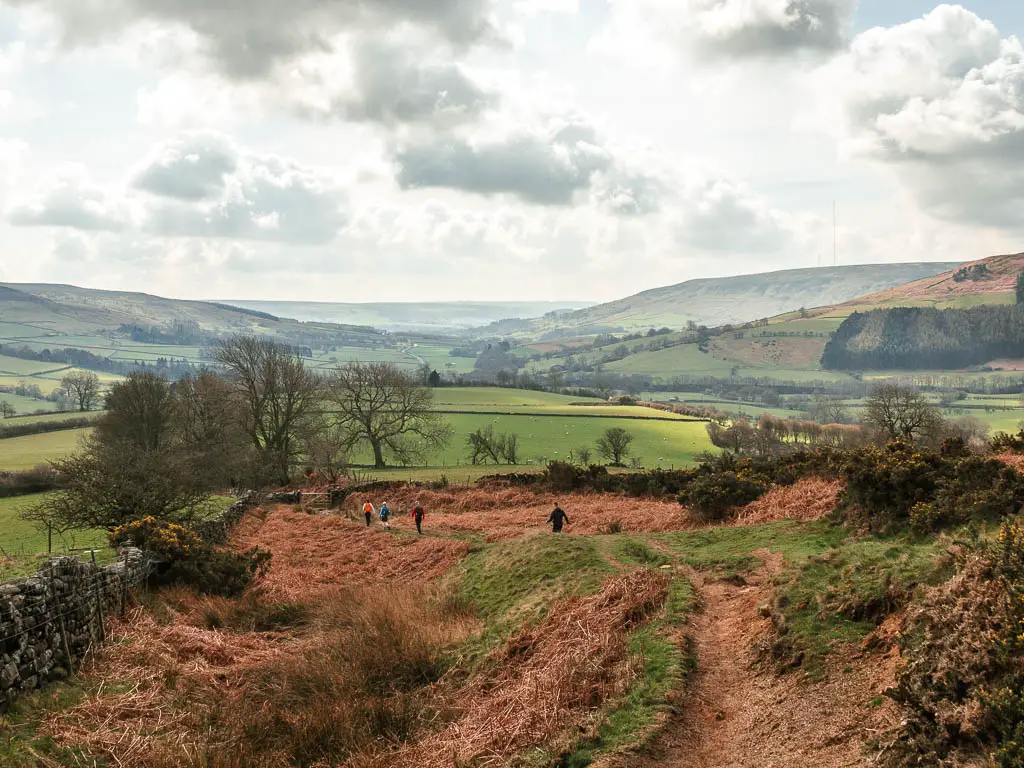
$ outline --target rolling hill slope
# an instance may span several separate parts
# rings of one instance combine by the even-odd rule
[[[945,263],[909,263],[802,269],[724,278],[700,279],[650,290],[622,299],[569,313],[527,321],[504,321],[479,329],[480,335],[529,336],[585,335],[603,332],[635,331],[662,327],[681,328],[691,321],[711,327],[771,317],[801,308],[829,305],[933,276],[956,265]]]
[[[575,302],[421,302],[353,303],[243,300],[223,300],[224,304],[271,313],[275,315],[305,321],[341,323],[371,326],[382,330],[445,333],[457,332],[507,318],[534,318],[553,312],[564,313],[583,308],[588,304]]]

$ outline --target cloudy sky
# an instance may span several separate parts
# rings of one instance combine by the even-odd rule
[[[937,5],[916,0],[223,0],[0,0],[0,280],[59,282],[193,298],[264,298],[340,301],[498,299],[604,300],[687,279],[831,263],[833,200],[838,200],[840,264],[971,259],[1024,248],[1024,4],[1000,0]]]

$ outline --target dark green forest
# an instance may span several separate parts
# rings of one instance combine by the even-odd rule
[[[914,370],[957,369],[984,364],[995,359],[1024,357],[1024,306],[983,306],[967,309],[940,309],[917,307],[902,307],[852,314],[842,323],[826,346],[821,361],[824,368],[830,370]]]

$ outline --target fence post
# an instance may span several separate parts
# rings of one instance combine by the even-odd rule
[[[70,676],[75,676],[74,661],[71,652],[63,616],[62,612],[58,614],[58,620],[63,646],[67,661]]]

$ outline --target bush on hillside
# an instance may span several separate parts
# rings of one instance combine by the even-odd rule
[[[175,523],[163,522],[149,516],[117,527],[108,534],[112,546],[132,545],[149,553],[157,562],[157,571],[149,581],[156,586],[170,585],[190,587],[200,593],[227,596],[239,595],[258,578],[262,577],[269,566],[271,554],[257,548],[241,553],[216,549],[202,540],[195,532]]]
[[[1024,428],[1017,433],[1013,435],[1003,432],[998,432],[991,440],[991,446],[993,451],[997,453],[1024,453]]]
[[[948,441],[941,453],[918,449],[903,443],[892,443],[884,449],[870,448],[847,455],[841,463],[841,473],[847,482],[842,508],[845,520],[856,527],[876,531],[892,531],[910,528],[922,535],[975,520],[997,521],[1024,508],[1024,477],[1000,461],[975,456]]]
[[[759,498],[768,488],[764,485],[730,472],[713,474],[703,474],[695,479],[680,496],[680,503],[691,508],[700,514],[707,521],[723,520],[731,509],[743,506]]]
[[[945,464],[938,454],[919,451],[910,445],[897,442],[880,449],[874,446],[846,454],[840,465],[840,471],[847,484],[842,507],[846,521],[856,526],[875,531],[889,531],[905,527],[909,520],[912,508],[917,504],[933,502]]]
[[[901,668],[895,688],[887,693],[904,709],[903,723],[891,736],[882,756],[889,766],[963,764],[974,758],[990,759],[1001,768],[1022,768],[1024,764],[1024,616],[1024,526],[1019,518],[1003,524],[997,541],[975,543],[956,549],[957,574],[945,584],[930,591],[921,606],[910,615],[909,630],[901,636],[905,665]]]

